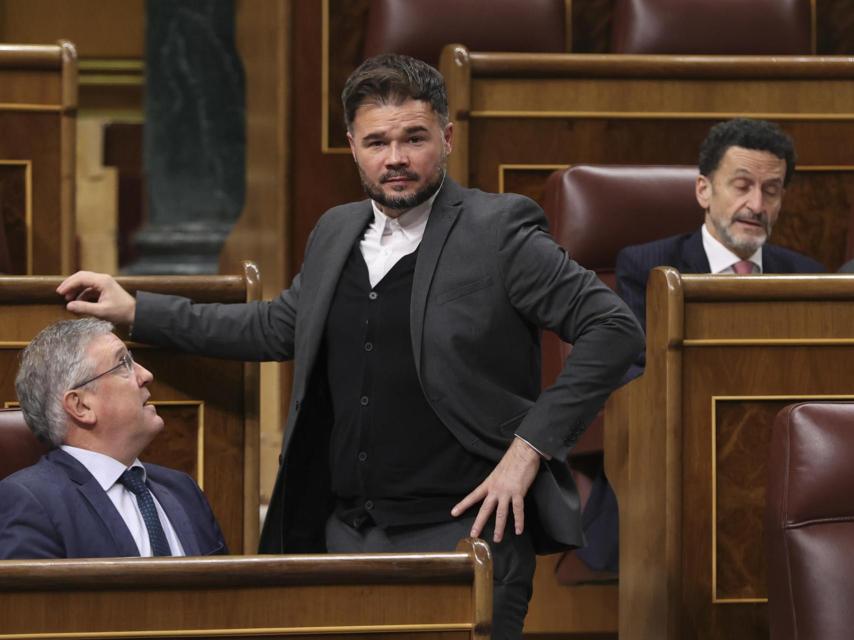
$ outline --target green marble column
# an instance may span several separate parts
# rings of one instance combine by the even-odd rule
[[[146,173],[148,221],[134,240],[140,259],[126,270],[136,274],[204,274],[217,272],[219,253],[227,235],[241,213],[245,194],[245,110],[243,70],[235,48],[234,0],[148,0],[146,4],[146,83],[144,149],[144,165]]]

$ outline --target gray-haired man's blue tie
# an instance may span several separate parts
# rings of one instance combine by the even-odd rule
[[[136,496],[138,505],[148,532],[153,556],[171,556],[172,554],[158,515],[154,501],[150,491],[143,481],[144,470],[137,466],[124,471],[118,480],[122,484]]]

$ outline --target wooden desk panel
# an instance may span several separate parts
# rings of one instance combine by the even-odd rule
[[[849,399],[854,397],[854,374],[849,366],[854,354],[854,276],[680,276],[673,268],[655,269],[649,285],[647,367],[644,375],[613,395],[606,408],[606,466],[618,497],[621,521],[620,638],[768,638],[762,514],[764,508],[767,449],[773,417],[784,404],[807,399]]]
[[[461,540],[457,552],[428,554],[381,554],[305,556],[249,556],[242,558],[144,559],[35,561],[0,561],[0,640],[15,640],[56,637],[214,637],[330,637],[399,638],[417,634],[417,638],[488,638],[491,620],[492,566],[488,547],[481,540]]]
[[[0,206],[7,239],[11,249],[13,273],[25,275],[40,274],[67,274],[76,268],[74,187],[75,147],[75,123],[77,104],[77,63],[75,48],[67,41],[53,45],[0,45],[0,186]]]

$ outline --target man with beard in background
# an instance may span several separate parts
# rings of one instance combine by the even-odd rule
[[[826,271],[818,261],[788,249],[767,242],[780,213],[785,189],[793,175],[796,157],[792,140],[774,124],[766,121],[739,118],[714,125],[701,146],[699,156],[699,175],[695,187],[697,201],[705,211],[704,225],[694,233],[674,236],[643,244],[626,247],[618,254],[616,264],[617,292],[630,307],[641,324],[645,325],[645,293],[650,270],[658,266],[671,266],[683,273],[748,274],[818,273]],[[644,360],[642,353],[627,377],[632,378],[643,373]]]

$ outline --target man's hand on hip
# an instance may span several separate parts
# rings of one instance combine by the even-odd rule
[[[505,454],[490,475],[473,491],[452,508],[451,514],[455,517],[463,513],[472,506],[483,501],[471,531],[471,537],[478,537],[483,530],[493,512],[495,512],[495,521],[493,541],[497,543],[502,541],[509,511],[512,507],[516,535],[521,534],[524,530],[524,498],[538,472],[541,456],[536,450],[520,438],[515,438]]]
[[[71,312],[76,314],[89,315],[121,325],[131,325],[134,320],[136,300],[118,284],[112,276],[85,271],[80,271],[65,279],[57,288],[57,293],[65,298],[67,302],[66,308]]]

